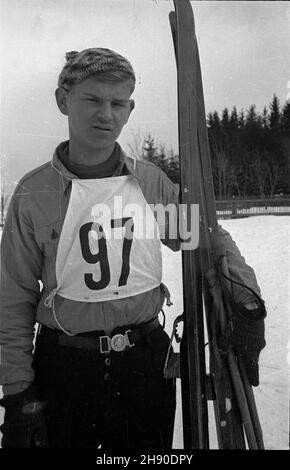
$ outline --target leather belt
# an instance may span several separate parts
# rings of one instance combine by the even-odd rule
[[[91,350],[95,350],[103,354],[107,354],[111,351],[120,352],[130,349],[149,335],[152,331],[160,326],[158,318],[155,318],[149,322],[139,325],[129,326],[118,328],[113,331],[111,336],[106,335],[104,331],[98,331],[83,333],[72,336],[70,336],[59,330],[53,330],[43,325],[41,327],[39,334],[44,340],[54,340],[59,346],[63,346]]]

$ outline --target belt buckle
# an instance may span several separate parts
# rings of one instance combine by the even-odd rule
[[[110,342],[111,347],[114,351],[119,352],[124,351],[127,345],[127,338],[125,335],[119,334],[117,334],[112,337]]]
[[[100,351],[102,354],[104,353],[108,353],[112,350],[111,349],[115,351],[116,352],[120,352],[124,351],[127,347],[130,348],[136,345],[135,344],[131,342],[128,333],[132,332],[128,329],[125,333],[125,335],[121,334],[117,334],[115,335],[111,338],[108,336],[100,336],[99,340],[100,342]]]
[[[132,343],[128,334],[129,333],[133,332],[131,331],[133,330],[127,330],[125,333],[125,335],[127,342],[128,347],[130,348],[136,345],[135,344],[133,341]]]
[[[108,353],[109,353],[111,349],[110,338],[107,336],[100,336],[99,338],[100,350],[101,354]]]

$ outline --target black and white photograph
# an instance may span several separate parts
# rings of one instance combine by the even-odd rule
[[[1,33],[0,216],[1,263],[0,306],[0,462],[6,448],[91,449],[97,464],[193,464],[195,451],[289,450],[290,178],[290,1],[92,0],[0,0]]]

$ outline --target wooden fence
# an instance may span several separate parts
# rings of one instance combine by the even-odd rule
[[[216,205],[217,213],[218,217],[223,218],[236,218],[249,216],[254,215],[290,215],[290,198],[278,198],[256,199],[234,199],[236,198],[230,200],[216,201]]]
[[[282,198],[253,199],[236,199],[236,198],[220,201],[221,200],[216,201],[217,214],[219,218],[236,218],[245,217],[253,215],[290,215],[290,198]],[[5,205],[3,196],[1,196],[0,207],[0,227],[3,227],[5,219],[5,215],[7,210],[7,205]]]

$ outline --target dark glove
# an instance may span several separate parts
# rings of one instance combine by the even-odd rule
[[[266,315],[265,309],[260,307],[254,310],[249,310],[242,306],[237,306],[232,313],[232,316],[227,328],[225,336],[222,340],[220,345],[223,350],[231,346],[233,346],[238,357],[242,358],[247,376],[252,386],[259,386],[259,372],[258,363],[260,352],[266,346],[265,337],[264,319]]]
[[[224,300],[231,314],[223,336],[219,340],[219,347],[222,352],[226,352],[233,346],[238,357],[242,358],[244,363],[246,373],[250,383],[254,386],[259,386],[259,376],[258,361],[261,350],[265,347],[265,329],[264,320],[266,316],[266,311],[264,303],[260,296],[250,287],[227,277],[222,270],[222,256],[218,261],[216,270],[210,269],[206,274],[212,296],[217,309]],[[231,286],[236,284],[242,287],[243,291],[248,291],[250,294],[249,300],[256,303],[257,309],[248,310],[245,306],[237,302],[227,284],[225,280],[231,281]]]
[[[45,420],[43,414],[43,403],[36,399],[33,384],[22,392],[12,395],[8,395],[0,400],[0,405],[5,408],[4,423],[0,428],[3,434],[2,441],[2,448],[45,448],[49,447]]]

